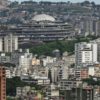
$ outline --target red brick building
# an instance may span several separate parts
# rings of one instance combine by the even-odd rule
[[[6,100],[6,75],[5,68],[1,66],[0,67],[0,100]]]

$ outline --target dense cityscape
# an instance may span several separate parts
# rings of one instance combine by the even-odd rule
[[[37,2],[33,0],[29,0],[20,2],[16,1],[0,0],[0,100],[100,100],[100,4],[96,4],[95,2],[86,1],[78,3],[72,3],[70,0],[66,2],[59,2],[43,1]]]

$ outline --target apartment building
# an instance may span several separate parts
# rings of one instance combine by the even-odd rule
[[[2,66],[0,66],[0,100],[6,100],[6,77],[5,68]]]

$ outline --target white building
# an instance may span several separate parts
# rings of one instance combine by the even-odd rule
[[[58,86],[53,84],[51,84],[51,85],[47,87],[46,94],[49,99],[46,100],[59,100],[59,93]]]
[[[71,90],[73,88],[79,87],[79,85],[83,82],[81,81],[77,81],[62,79],[64,80],[60,80],[59,86],[60,84],[60,90]]]
[[[52,66],[51,71],[52,83],[57,82],[58,72],[58,68],[57,67],[53,67]]]
[[[0,58],[0,63],[6,63],[10,62],[10,56],[8,56],[4,53],[1,53]]]
[[[48,56],[47,57],[42,59],[43,63],[43,66],[45,66],[49,64],[51,64],[55,62],[56,62],[56,58]]]
[[[89,72],[87,73],[91,76],[94,76],[95,74],[95,67],[91,66],[90,68],[89,66]]]
[[[32,89],[28,86],[24,86],[26,87],[17,87],[16,90],[16,96],[18,96],[25,95],[23,96],[27,95],[27,91],[28,92]]]
[[[50,79],[37,79],[37,84],[40,85],[49,85],[50,83]]]
[[[6,69],[6,78],[12,78],[11,71],[8,69]]]
[[[19,59],[19,67],[21,70],[22,74],[24,74],[28,73],[28,71],[32,64],[32,60],[33,56],[32,53],[26,52],[25,54],[20,56]]]
[[[71,66],[69,65],[75,64],[75,55],[68,55],[67,51],[66,53],[65,51],[63,54],[62,61],[63,59],[66,63],[66,65]]]
[[[10,67],[11,68],[6,68],[6,78],[12,78],[16,76],[16,68]]]
[[[100,62],[100,38],[99,38],[97,39],[96,39],[92,41],[89,42],[93,43],[97,43],[97,47],[98,57],[98,62]]]
[[[10,34],[4,37],[4,51],[7,52],[12,52],[16,50],[18,50],[18,37],[16,36],[12,36],[14,35]]]
[[[62,66],[59,68],[58,77],[59,80],[64,79],[68,79],[69,75],[69,70],[68,66],[64,66],[66,65]]]
[[[0,0],[0,5],[5,6],[7,6],[9,2],[8,0]]]
[[[81,42],[83,43],[79,43],[75,44],[75,51],[76,65],[78,67],[85,66],[95,64],[97,63],[97,44],[95,43],[91,43]]]

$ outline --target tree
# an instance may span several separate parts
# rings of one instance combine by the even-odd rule
[[[90,78],[85,79],[82,81],[88,83],[88,85],[92,85],[92,86],[96,85],[100,86],[100,80],[95,80],[91,75]]]
[[[21,80],[20,77],[15,77],[11,79],[6,79],[6,91],[7,95],[11,96],[15,96],[16,94],[16,88],[19,87],[25,87],[26,86],[35,87],[36,90],[42,90],[44,88],[41,86],[39,86],[35,83],[29,83],[28,81],[28,83]],[[33,79],[33,81],[34,81],[34,80]]]
[[[7,79],[6,82],[6,91],[7,95],[11,96],[15,96],[16,94],[16,87],[22,87],[28,84],[26,84],[26,83],[21,81],[19,77],[15,77],[11,79]]]
[[[95,7],[95,2],[91,2],[92,6]]]
[[[90,4],[90,2],[89,1],[85,1],[81,3],[82,6],[86,6]]]
[[[15,1],[13,2],[8,6],[12,8],[18,6],[19,2]]]

